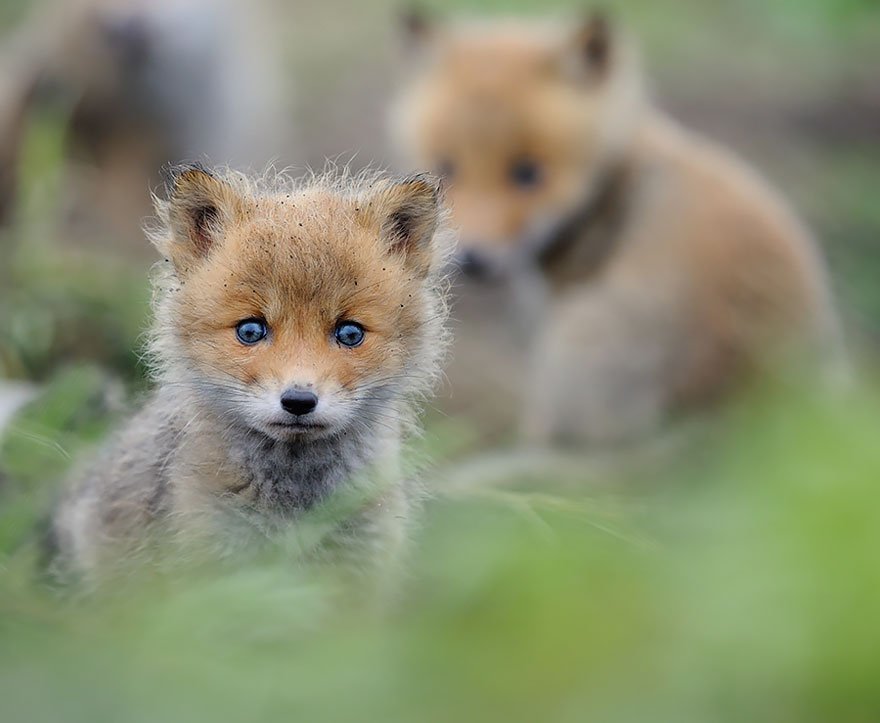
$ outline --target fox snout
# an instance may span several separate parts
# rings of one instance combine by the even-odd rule
[[[453,258],[453,262],[456,269],[468,278],[481,283],[491,283],[500,282],[515,275],[521,270],[519,265],[522,260],[514,251],[503,249],[487,249],[484,245],[477,243],[472,244],[463,242]]]
[[[493,275],[493,270],[491,262],[481,253],[472,249],[466,249],[458,252],[455,256],[455,263],[457,267],[462,273],[471,278],[479,280],[485,280],[489,278]]]

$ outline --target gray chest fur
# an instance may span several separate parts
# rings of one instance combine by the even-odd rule
[[[357,435],[345,435],[299,443],[285,443],[250,434],[229,451],[231,460],[241,471],[242,481],[255,505],[263,511],[284,517],[310,509],[348,482],[368,464],[373,452],[368,442]]]

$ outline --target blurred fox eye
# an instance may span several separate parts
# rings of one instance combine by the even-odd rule
[[[246,345],[253,345],[265,338],[268,333],[268,328],[265,320],[252,318],[241,321],[236,326],[236,336],[240,342]]]
[[[340,345],[351,348],[359,346],[363,342],[365,335],[365,331],[363,327],[356,322],[348,321],[340,321],[337,325],[333,334]]]
[[[444,159],[439,163],[437,164],[436,171],[437,175],[449,181],[455,174],[455,167],[452,161],[448,159]]]
[[[540,180],[540,170],[538,164],[528,159],[522,159],[517,161],[510,167],[509,174],[510,181],[515,185],[524,188],[529,188],[537,185]]]

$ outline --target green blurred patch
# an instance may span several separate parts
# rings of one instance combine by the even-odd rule
[[[149,293],[147,278],[139,266],[107,254],[75,248],[59,235],[57,202],[63,160],[65,113],[58,107],[34,114],[22,150],[22,190],[15,227],[2,231],[0,246],[8,262],[0,270],[0,377],[45,380],[60,366],[74,362],[90,361],[100,364],[137,383],[145,375],[139,359],[141,336],[147,324]]]
[[[798,390],[765,393],[732,412],[712,450],[670,482],[602,491],[588,484],[562,498],[553,491],[432,500],[403,594],[387,615],[364,612],[353,598],[341,606],[328,582],[300,577],[283,559],[268,559],[229,570],[198,570],[184,577],[151,575],[141,583],[91,599],[58,598],[28,578],[29,547],[3,545],[0,579],[0,716],[3,720],[136,721],[156,720],[609,721],[872,721],[879,710],[880,585],[875,553],[880,546],[880,447],[875,443],[880,394],[864,389],[842,400],[827,401]],[[90,383],[83,383],[81,402],[56,400],[65,411],[31,410],[31,425],[54,415],[60,428],[71,423],[70,409],[91,404]],[[82,418],[83,439],[97,434],[97,419]],[[3,504],[3,529],[16,511]],[[617,511],[609,528],[608,508]]]
[[[110,415],[122,405],[123,390],[119,382],[95,367],[78,367],[63,370],[50,380],[37,398],[22,410],[0,437],[0,471],[32,490],[38,489],[41,483],[55,478],[66,469],[70,460],[83,445],[98,441],[106,431]]]
[[[876,283],[880,270],[880,206],[876,201],[876,188],[880,187],[880,143],[854,143],[842,148],[828,149],[818,153],[809,181],[803,183],[805,204],[819,220],[824,231],[823,243],[844,308],[855,316],[859,326],[880,339],[880,286]]]
[[[59,489],[58,481],[70,467],[76,457],[101,440],[122,405],[124,393],[121,383],[96,367],[77,367],[60,370],[45,386],[37,397],[15,416],[11,423],[0,432],[0,492],[3,502],[0,512],[0,551],[8,551],[31,535],[35,522],[47,512]]]
[[[0,376],[41,380],[47,378],[56,367],[72,361],[92,361],[100,363],[132,380],[144,376],[138,355],[143,348],[142,335],[147,323],[149,291],[144,275],[110,259],[95,258],[69,250],[51,249],[28,244],[22,246],[9,272],[10,280],[0,293]]]

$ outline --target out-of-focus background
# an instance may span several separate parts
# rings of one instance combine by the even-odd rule
[[[769,389],[733,407],[697,458],[612,486],[599,470],[584,470],[581,479],[542,479],[439,496],[428,504],[410,575],[391,616],[377,618],[352,611],[325,622],[321,594],[278,566],[168,581],[97,602],[61,601],[36,578],[33,529],[74,457],[96,444],[146,385],[139,343],[149,317],[147,271],[154,255],[139,230],[164,163],[195,158],[252,168],[321,166],[327,156],[356,165],[393,163],[385,136],[385,111],[403,60],[397,1],[61,0],[46,3],[0,0],[0,720],[110,720],[325,719],[438,720],[877,720],[880,716],[880,569],[880,399],[875,382],[880,323],[880,10],[875,0],[630,1],[605,4],[639,39],[655,97],[676,117],[735,149],[781,188],[815,231],[829,261],[848,336],[863,376],[856,399],[845,404]],[[586,13],[581,3],[541,0],[425,2],[439,17],[471,14]],[[472,445],[472,429],[456,419],[433,413],[417,453],[449,467]]]

